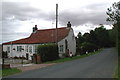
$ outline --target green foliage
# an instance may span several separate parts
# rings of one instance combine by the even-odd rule
[[[58,51],[58,46],[55,44],[48,44],[44,45],[39,45],[37,49],[37,53],[41,56],[41,61],[44,62],[54,60],[59,58]]]
[[[87,42],[85,42],[81,44],[82,48],[81,46],[82,53],[91,52],[96,51],[98,48],[95,44]]]
[[[116,34],[116,42],[119,55],[120,57],[120,34],[119,36],[120,32],[120,1],[114,3],[113,2],[112,7],[108,8],[107,12],[106,12],[108,16],[107,21],[112,21],[113,23],[114,28],[115,26]]]
[[[120,55],[118,58],[118,77],[120,80]]]
[[[96,54],[100,52],[101,51],[103,50],[101,49],[95,52],[91,52],[87,55],[83,54],[85,55],[77,56],[73,56],[72,58],[68,57],[58,59],[53,61],[45,62],[46,64],[51,63],[59,63],[63,62],[70,61],[82,58]]]
[[[99,47],[111,47],[112,45],[111,44],[111,40],[109,35],[108,30],[105,30],[107,29],[103,27],[105,26],[101,26],[101,27],[95,29],[95,31],[94,31],[96,35],[97,39],[96,45],[99,45]]]
[[[80,34],[82,33],[78,33],[77,40],[77,54],[82,54],[86,52],[90,52],[96,50],[100,48],[113,47],[115,46],[115,40],[117,39],[114,38],[116,34],[116,31],[114,29],[108,30],[106,28],[105,29],[103,25],[99,25],[101,26],[97,28],[94,29],[96,30],[91,30],[90,33],[86,33],[82,35]]]
[[[16,68],[12,68],[10,69],[2,69],[2,76],[6,76],[10,75],[21,72],[22,71]]]
[[[120,22],[116,23],[116,29],[117,35],[116,33],[117,38],[116,43],[119,55],[118,53],[119,57],[120,55]]]
[[[120,1],[118,2],[113,3],[112,7],[108,8],[108,11],[106,13],[108,16],[107,21],[114,21],[112,22],[120,21]]]

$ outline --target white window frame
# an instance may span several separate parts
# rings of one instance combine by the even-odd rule
[[[33,53],[33,46],[29,46],[29,53]]]
[[[63,52],[64,47],[62,46],[64,45],[60,45],[60,52]]]
[[[10,53],[10,46],[7,47],[7,52]]]
[[[25,51],[28,52],[29,52],[28,47],[28,45],[25,46]]]
[[[17,46],[17,52],[22,52],[22,48],[24,47],[20,46]]]

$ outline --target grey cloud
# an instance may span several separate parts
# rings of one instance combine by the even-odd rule
[[[71,22],[73,26],[77,26],[87,23],[91,23],[95,25],[103,24],[107,24],[108,25],[112,23],[106,21],[107,15],[106,13],[108,4],[106,3],[108,2],[103,2],[105,3],[96,3],[85,6],[81,7],[83,8],[78,8],[78,11],[71,10],[69,11],[70,10],[60,12],[59,14],[59,18],[60,24],[65,25],[66,25],[67,20],[68,21],[72,21]]]
[[[69,10],[71,11],[67,10],[69,11],[63,11],[59,12],[59,23],[63,25],[66,25],[67,21],[72,21],[70,22],[74,25],[72,26],[78,26],[84,24],[88,22],[92,23],[96,25],[97,24],[108,24],[110,23],[106,22],[106,18],[107,18],[106,12],[104,8],[106,5],[106,3],[98,3],[96,4],[92,4],[81,8],[77,8],[80,10],[76,11],[72,10],[73,11]],[[7,2],[3,2],[3,19],[7,19],[12,16],[15,16],[15,19],[21,20],[25,20],[34,18],[46,20],[51,21],[51,20],[55,20],[55,14],[52,13],[54,12],[46,13],[44,11],[31,7],[29,4],[25,3],[15,3]],[[84,10],[89,10],[87,11]]]
[[[66,25],[67,20],[68,21],[72,21],[70,22],[74,25],[72,26],[78,26],[89,22],[96,25],[101,24],[108,24],[110,23],[106,22],[107,15],[106,14],[103,10],[103,12],[96,12],[98,11],[94,12],[96,11],[88,13],[87,13],[83,11],[81,11],[77,13],[65,11],[61,13],[60,14],[59,19],[61,20],[59,20],[62,25]]]
[[[39,9],[31,7],[29,4],[30,3],[25,3],[21,2],[17,3],[19,2],[2,2],[1,13],[2,11],[2,19],[1,17],[0,22],[2,25],[2,30],[1,34],[2,33],[1,35],[4,37],[2,37],[3,41],[6,41],[13,40],[18,37],[23,36],[25,36],[24,33],[22,34],[23,33],[19,34],[15,32],[19,29],[19,28],[21,24],[20,25],[20,21],[24,21],[34,19],[38,18],[36,19],[45,19],[47,20],[52,19],[52,15],[49,14],[51,13],[46,13]],[[13,15],[14,17],[12,20]],[[49,16],[51,17],[48,17]]]
[[[3,42],[7,42],[12,40],[16,40],[21,38],[25,38],[29,36],[31,34],[29,33],[19,33],[9,32],[5,32],[7,33],[2,33],[2,40]],[[0,43],[1,43],[1,42],[0,41]]]
[[[22,3],[24,2],[19,3],[13,2],[3,2],[2,5],[2,12],[3,16],[2,14],[2,20],[6,20],[10,17],[14,16],[16,18],[14,19],[22,20],[26,20],[34,18],[39,18],[37,19],[41,18],[39,19],[43,18],[41,19],[48,19],[46,18],[50,19],[48,17],[49,15],[51,19],[51,15],[42,11],[42,10],[35,8],[31,7],[28,3]]]

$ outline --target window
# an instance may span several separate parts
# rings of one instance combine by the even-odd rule
[[[60,45],[60,52],[63,52],[63,45]]]
[[[32,46],[29,46],[29,52],[32,53]]]
[[[10,47],[7,47],[7,52],[10,53]]]
[[[17,46],[17,51],[21,52],[22,50],[22,46]]]
[[[26,52],[28,52],[28,44],[26,47]]]
[[[35,46],[35,53],[37,53],[37,46]]]

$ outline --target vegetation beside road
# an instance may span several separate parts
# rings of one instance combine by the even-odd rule
[[[120,78],[120,57],[117,59],[119,59],[118,64],[118,74],[117,72],[118,75],[119,80]]]
[[[21,72],[22,72],[22,71],[16,68],[12,68],[8,69],[2,69],[2,75],[3,77],[6,76],[14,74]]]
[[[117,49],[118,51],[118,68],[115,73],[114,78],[117,78],[117,76],[120,80],[120,67],[119,69],[120,65],[120,34],[119,36],[120,32],[120,13],[119,15],[120,7],[120,1],[116,2],[114,2],[111,7],[107,9],[107,12],[106,12],[108,16],[107,21],[112,21],[113,22],[113,26],[115,27],[113,27],[115,34],[114,36],[113,36],[115,40]]]
[[[120,79],[120,57],[118,57],[118,65],[116,69],[115,74],[114,73],[113,78],[115,78],[115,80],[116,80],[116,78]]]
[[[90,52],[90,53],[77,56],[73,56],[72,58],[68,57],[59,59],[57,60],[52,61],[44,62],[45,64],[52,63],[60,63],[68,61],[70,61],[82,58],[96,54],[100,52],[101,51],[103,50],[101,49],[95,52]]]

